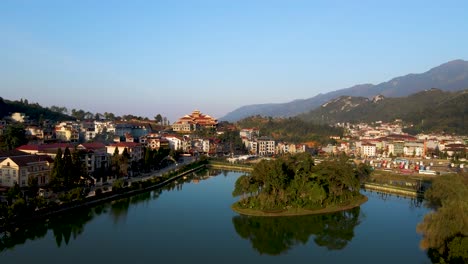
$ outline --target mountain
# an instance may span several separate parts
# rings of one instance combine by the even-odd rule
[[[311,121],[315,123],[358,122],[364,122],[368,123],[378,121],[390,122],[399,119],[414,124],[414,132],[430,132],[441,131],[460,134],[468,134],[468,90],[452,92],[433,88],[404,97],[395,97],[391,98],[380,95],[373,98],[344,96],[338,97],[307,113],[297,116],[306,121]]]
[[[433,68],[426,72],[418,74],[410,74],[403,76],[394,78],[388,81],[376,85],[370,84],[362,84],[353,86],[349,88],[342,89],[319,95],[306,99],[300,99],[285,103],[269,104],[260,104],[243,106],[229,113],[219,120],[236,121],[245,117],[256,115],[278,117],[288,117],[297,115],[301,113],[307,112],[337,97],[344,96],[372,97],[378,95],[382,95],[386,97],[397,97],[406,96],[421,91],[432,88],[438,88],[445,91],[455,91],[468,88],[468,61],[460,60],[454,60]]]

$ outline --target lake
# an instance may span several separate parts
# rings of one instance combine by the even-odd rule
[[[291,217],[266,218],[241,216],[230,209],[230,205],[238,199],[231,196],[236,179],[243,173],[211,170],[199,172],[162,189],[88,209],[76,211],[35,224],[2,237],[0,247],[0,263],[171,263],[297,263],[301,262],[320,263],[431,263],[424,252],[419,247],[420,235],[416,233],[416,226],[429,210],[420,201],[391,195],[362,191],[370,200],[359,208],[334,214]]]

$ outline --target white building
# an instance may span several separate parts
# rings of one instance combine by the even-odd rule
[[[275,153],[275,141],[272,139],[268,137],[261,137],[257,139],[258,147],[258,155],[263,156],[270,155],[274,155]]]
[[[374,144],[368,143],[363,143],[361,146],[361,155],[367,157],[372,157],[376,156],[376,146]]]

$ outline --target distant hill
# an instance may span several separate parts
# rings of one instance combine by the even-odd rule
[[[307,113],[297,116],[306,121],[310,121],[323,124],[341,122],[370,122],[381,121],[388,122],[397,119],[413,123],[415,132],[426,132],[441,131],[460,134],[468,134],[468,90],[453,92],[443,91],[435,88],[416,93],[406,97],[397,97],[391,98],[380,95],[373,98],[344,96],[338,97]]]
[[[47,119],[54,121],[75,120],[75,118],[61,113],[55,112],[41,106],[37,103],[29,103],[26,101],[23,102],[19,101],[12,101],[6,100],[0,97],[0,119],[6,116],[10,116],[12,113],[17,112],[23,113],[27,116],[32,120]]]
[[[243,106],[229,113],[220,119],[233,122],[246,117],[256,115],[278,117],[288,117],[297,115],[312,110],[328,101],[341,96],[373,97],[379,94],[388,97],[397,97],[406,96],[421,91],[432,88],[438,88],[445,91],[455,91],[468,88],[468,61],[460,60],[454,60],[433,68],[426,72],[419,74],[410,74],[403,76],[394,78],[386,82],[381,83],[377,85],[369,84],[361,84],[327,93],[318,95],[311,98],[296,100],[291,102],[274,104],[260,104]]]

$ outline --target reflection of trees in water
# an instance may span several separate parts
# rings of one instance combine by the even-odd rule
[[[125,219],[128,213],[130,206],[131,205],[135,204],[148,203],[152,200],[156,200],[160,195],[162,191],[159,189],[152,191],[139,194],[112,202],[110,208],[110,213],[113,218],[114,224],[119,222],[121,220]]]
[[[89,209],[82,210],[54,218],[50,220],[48,228],[52,230],[56,240],[57,245],[59,248],[64,240],[66,246],[68,245],[71,237],[73,234],[73,239],[76,239],[78,235],[82,234],[85,226],[88,222],[94,218],[94,213]]]
[[[330,250],[339,250],[344,248],[351,241],[354,236],[354,229],[359,223],[360,208],[359,207],[346,211],[321,215],[291,216],[293,217],[257,217],[240,215],[233,217],[232,220],[236,231],[242,238],[250,240],[253,248],[262,254],[278,255],[287,251],[298,244],[306,244],[312,234],[316,237],[314,240],[317,245],[325,247]]]
[[[205,179],[194,173],[187,175],[187,177],[178,179],[177,182],[173,182],[161,188],[152,191],[139,194],[131,197],[118,200],[110,204],[99,205],[92,208],[80,209],[66,214],[51,218],[46,221],[37,221],[24,227],[16,228],[0,233],[0,252],[5,250],[12,249],[17,245],[23,244],[30,240],[35,240],[45,237],[48,231],[52,230],[54,236],[58,247],[69,244],[71,239],[75,239],[84,232],[85,225],[97,216],[104,214],[110,213],[113,218],[115,223],[123,219],[127,216],[130,205],[146,202],[157,199],[161,195],[162,191],[181,190],[184,183],[191,182],[193,179],[200,180]],[[215,172],[207,170],[204,173],[213,174],[219,173],[219,171]]]
[[[92,208],[79,209],[69,213],[55,217],[53,217],[46,221],[41,221],[30,224],[26,226],[6,231],[0,235],[0,252],[5,250],[12,249],[17,245],[23,244],[30,240],[35,240],[45,237],[48,231],[51,230],[55,238],[57,246],[60,247],[64,244],[68,245],[72,239],[75,239],[84,232],[85,225],[97,216],[102,214],[109,213],[114,217],[114,223],[125,217],[131,204],[137,204],[157,199],[162,191],[160,190],[153,191],[140,194],[127,198],[115,201],[111,204],[100,205]]]

